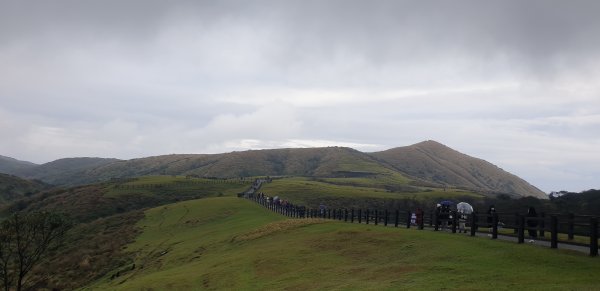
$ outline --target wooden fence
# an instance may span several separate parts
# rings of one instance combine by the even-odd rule
[[[490,235],[492,239],[497,239],[499,235],[515,237],[520,244],[525,242],[525,231],[535,233],[535,239],[549,241],[551,248],[558,248],[558,243],[570,244],[588,247],[590,256],[598,256],[598,218],[594,216],[567,214],[550,214],[542,213],[535,217],[529,217],[523,214],[515,213],[495,213],[490,215],[475,212],[467,216],[465,223],[471,236],[475,236],[479,233],[486,232]],[[247,195],[245,197],[277,213],[294,218],[318,218],[342,221],[346,222],[410,228],[412,227],[422,230],[427,227],[437,231],[448,226],[447,230],[457,234],[459,220],[456,211],[451,211],[448,219],[439,219],[434,211],[424,211],[417,213],[410,210],[393,210],[351,209],[344,208],[340,209],[314,209],[288,203],[283,204],[260,195]],[[582,237],[588,242],[575,240],[575,236]],[[415,213],[416,218],[413,222],[413,213]],[[480,232],[480,228],[486,230]],[[566,240],[559,237],[564,236]]]

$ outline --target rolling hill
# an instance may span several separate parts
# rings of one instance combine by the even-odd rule
[[[362,186],[370,184],[376,179],[378,184],[391,191],[413,191],[406,186],[454,187],[462,189],[473,190],[492,195],[503,193],[515,196],[532,196],[540,198],[547,198],[544,193],[518,177],[507,172],[488,162],[465,155],[433,141],[427,141],[412,146],[396,148],[385,151],[368,154],[350,148],[340,147],[253,150],[220,154],[179,154],[158,156],[127,160],[92,158],[77,158],[63,159],[27,169],[18,174],[23,177],[39,179],[47,183],[70,186],[88,184],[116,179],[155,175],[185,175],[226,178],[260,176],[297,176],[318,178],[330,183]]]
[[[212,155],[172,155],[144,158],[114,163],[94,169],[92,173],[100,175],[107,173],[131,175],[135,176],[153,174],[170,175],[174,174],[183,175],[196,175],[206,177],[241,177],[270,175],[275,176],[289,175],[300,176],[312,176],[323,177],[327,176],[362,175],[370,175],[391,171],[368,155],[350,148],[336,147],[329,147],[325,148],[287,149],[255,150]]]
[[[85,179],[90,175],[86,174],[88,170],[118,161],[117,159],[95,158],[87,157],[82,157],[78,158],[66,158],[57,160],[18,172],[19,175],[30,179],[38,179],[50,184],[59,185],[69,185],[74,184],[70,181]]]
[[[437,183],[475,190],[511,194],[519,196],[531,196],[543,199],[547,198],[546,194],[522,179],[486,161],[463,154],[435,141],[427,141],[405,147],[400,147],[380,152],[372,153],[374,157],[391,165],[398,170],[411,176]]]
[[[2,156],[0,154],[0,173],[10,174],[13,175],[30,169],[34,168],[39,165],[29,162],[25,161],[21,161],[13,158]]]
[[[30,196],[38,192],[49,188],[49,185],[46,184],[39,181],[31,180],[27,180],[14,176],[0,173],[0,205],[2,205],[16,200],[21,198]]]
[[[246,200],[223,197],[182,202],[147,210],[143,219],[136,224],[140,231],[133,242],[123,249],[123,256],[128,258],[91,284],[84,286],[84,290],[311,290],[319,289],[352,290],[477,290],[516,290],[532,284],[532,278],[544,278],[535,282],[535,290],[565,289],[592,290],[598,285],[595,275],[598,262],[583,255],[563,250],[553,250],[541,247],[448,233],[338,222],[315,219],[287,219]]]

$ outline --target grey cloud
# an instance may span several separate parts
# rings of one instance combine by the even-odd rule
[[[576,185],[594,186],[589,177],[597,160],[597,120],[599,104],[600,52],[600,1],[265,1],[64,1],[0,1],[0,133],[11,141],[0,144],[0,154],[39,162],[69,155],[97,155],[124,158],[175,152],[220,152],[235,149],[304,145],[353,144],[367,151],[408,144],[426,139],[436,139],[471,154],[496,162],[548,190],[558,190],[560,182],[574,189]],[[558,179],[571,162],[579,164],[568,180]],[[560,156],[562,152],[576,147],[579,154]],[[521,162],[533,156],[529,165]]]

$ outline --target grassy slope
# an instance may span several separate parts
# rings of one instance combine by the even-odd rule
[[[442,189],[430,188],[416,188],[419,192],[390,192],[381,187],[387,181],[378,179],[371,179],[362,183],[371,187],[356,187],[344,185],[338,185],[311,180],[304,178],[286,178],[284,179],[275,179],[272,183],[264,184],[261,191],[271,196],[279,196],[283,199],[292,201],[294,203],[311,207],[317,207],[319,203],[324,202],[331,207],[361,207],[361,200],[367,199],[376,200],[406,200],[410,199],[423,200],[431,200],[458,199],[461,197],[470,197],[475,199],[482,198],[482,195],[467,191],[453,189],[446,191]],[[363,178],[365,181],[370,179]],[[349,178],[351,181],[355,178]]]
[[[104,217],[139,209],[186,200],[218,196],[233,196],[249,187],[250,181],[242,182],[238,181],[226,183],[205,179],[197,179],[187,180],[181,177],[162,176],[139,177],[124,183],[107,183],[84,186],[54,192],[36,196],[24,201],[27,206],[26,211],[42,210],[47,211],[58,211],[67,213],[78,222],[85,222]]]
[[[14,176],[0,173],[0,205],[8,203],[14,200],[29,196],[35,193],[43,190],[48,188],[50,186],[38,181],[27,180]]]
[[[57,183],[69,185],[78,185],[105,181],[115,178],[122,178],[152,175],[197,175],[203,177],[219,177],[224,178],[231,177],[272,176],[308,176],[333,178],[350,175],[356,176],[377,175],[391,179],[404,185],[411,181],[390,167],[379,162],[369,155],[349,148],[333,147],[321,148],[289,149],[258,150],[209,155],[167,155],[135,159],[126,161],[106,160],[98,160],[105,163],[90,167],[82,167],[75,164],[75,168],[67,167],[85,159],[65,159],[39,166],[45,176],[43,178]]]
[[[434,141],[426,141],[414,145],[396,148],[370,154],[373,156],[392,165],[403,172],[415,177],[434,182],[456,186],[469,189],[478,189],[502,193],[509,193],[521,196],[532,196],[544,199],[547,198],[545,194],[522,179],[501,169],[486,161],[466,155]]]
[[[7,157],[0,155],[0,173],[3,173],[10,174],[14,175],[32,168],[36,167],[37,165],[33,163],[25,161],[21,161],[10,157]]]
[[[27,211],[57,211],[67,213],[77,224],[66,236],[65,245],[55,252],[50,253],[49,258],[38,268],[34,269],[31,275],[32,282],[38,282],[43,286],[60,289],[72,289],[95,280],[116,266],[132,261],[132,256],[122,253],[122,248],[133,240],[140,230],[134,226],[143,216],[142,209],[189,199],[223,196],[233,196],[249,187],[249,181],[232,181],[228,182],[203,179],[186,179],[181,177],[163,176],[152,176],[129,180],[124,183],[116,182],[84,186],[65,190],[57,190],[36,195],[23,201]],[[130,188],[135,185],[141,188]]]
[[[146,217],[138,224],[144,231],[127,250],[137,253],[135,269],[131,265],[121,266],[119,277],[112,280],[107,276],[87,288],[103,290],[230,289],[258,290],[271,289],[348,289],[457,289],[470,290],[491,289],[507,290],[527,288],[541,290],[588,289],[597,288],[598,261],[580,254],[531,246],[451,234],[331,222],[291,221],[267,211],[248,201],[232,198],[210,198],[201,200],[183,202],[146,211]]]

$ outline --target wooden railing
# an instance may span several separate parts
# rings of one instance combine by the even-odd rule
[[[466,225],[471,236],[475,236],[479,233],[487,233],[492,239],[496,239],[500,236],[515,237],[520,244],[525,243],[525,231],[535,233],[535,239],[550,241],[550,247],[556,249],[559,243],[577,245],[589,248],[589,255],[594,257],[598,255],[598,218],[594,216],[569,214],[548,214],[542,213],[538,216],[532,217],[517,213],[504,213],[482,214],[475,212],[467,216]],[[448,219],[439,219],[435,211],[383,210],[344,208],[339,209],[319,208],[309,208],[280,200],[276,201],[269,197],[255,194],[240,196],[253,201],[270,210],[292,218],[318,218],[357,223],[410,228],[414,227],[420,230],[430,228],[435,231],[444,230],[443,226],[448,225],[448,230],[456,234],[459,221],[456,211],[450,211]],[[412,221],[413,212],[417,214],[416,221]],[[575,235],[585,240],[575,240]],[[550,238],[545,238],[548,233]],[[567,238],[561,240],[561,236]]]

